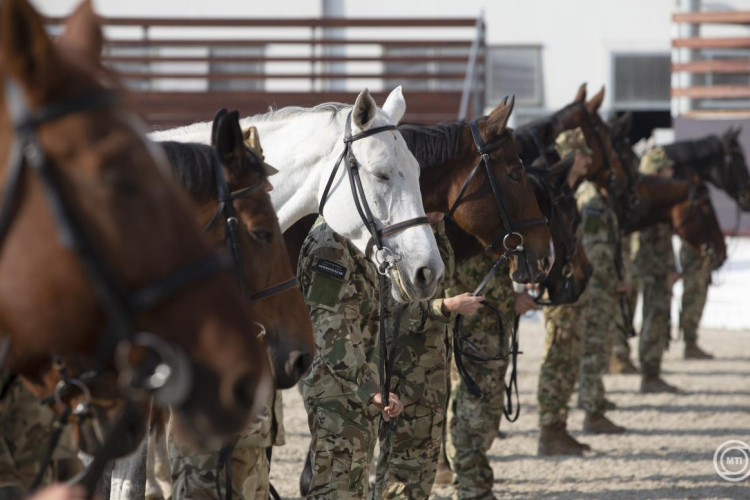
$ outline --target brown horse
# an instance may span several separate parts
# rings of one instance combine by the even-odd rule
[[[265,328],[269,354],[274,365],[277,388],[285,389],[293,386],[309,367],[315,347],[307,308],[294,278],[278,220],[268,193],[272,188],[266,177],[262,162],[247,146],[239,122],[238,111],[217,115],[214,143],[221,166],[213,159],[213,147],[195,143],[163,142],[158,144],[164,149],[177,179],[198,206],[198,222],[203,227],[210,227],[209,236],[215,248],[240,252],[236,260],[238,279],[242,284],[251,314]],[[231,203],[233,214],[218,213],[219,195],[216,168],[221,168],[229,193],[236,193],[225,203]],[[234,230],[230,224],[232,216],[240,222]],[[216,215],[221,218],[221,223],[216,223]]]
[[[450,217],[468,233],[477,237],[485,247],[495,243],[493,250],[501,255],[505,249],[501,242],[507,230],[499,213],[498,199],[494,194],[486,171],[480,167],[475,176],[469,177],[482,158],[473,139],[469,123],[464,120],[429,126],[412,124],[400,125],[398,129],[421,167],[420,188],[425,211],[448,213],[456,205]],[[497,146],[487,154],[501,201],[513,225],[531,220],[542,220],[542,215],[525,172],[519,161],[513,133],[506,126],[513,108],[513,99],[508,103],[506,99],[487,116],[475,121],[485,144]],[[537,283],[545,278],[554,261],[549,230],[544,223],[518,231],[523,237],[523,253],[510,255],[511,276],[516,282]],[[314,216],[302,220],[284,234],[294,264],[303,240],[312,224]],[[460,200],[456,203],[467,179],[471,179]]]
[[[533,121],[518,128],[517,134],[524,165],[530,165],[552,145],[559,134],[564,131],[580,127],[585,137],[587,145],[593,152],[593,165],[585,178],[607,192],[614,203],[619,215],[629,205],[628,200],[630,196],[631,184],[629,175],[613,150],[609,128],[599,115],[598,111],[602,104],[605,93],[604,87],[590,101],[586,101],[586,84],[581,85],[573,102],[547,117]]]
[[[698,251],[711,257],[711,262],[715,269],[722,265],[726,257],[726,246],[720,226],[708,192],[697,173],[686,179],[665,178],[651,175],[644,175],[637,172],[640,160],[630,146],[629,135],[632,122],[630,114],[626,114],[611,121],[613,145],[623,165],[637,179],[635,192],[637,201],[636,208],[625,212],[625,219],[620,223],[624,232],[628,233],[645,228],[657,223],[671,223],[674,232]]]
[[[60,377],[81,377],[80,373],[50,367],[52,353],[73,358],[80,365],[94,368],[94,377],[85,379],[93,394],[91,411],[75,421],[80,425],[92,416],[106,429],[122,405],[111,403],[119,394],[113,358],[117,347],[119,375],[130,374],[128,389],[164,389],[154,394],[173,403],[185,435],[201,445],[242,429],[252,412],[260,407],[271,387],[268,361],[258,336],[260,331],[245,310],[231,274],[214,266],[215,255],[191,215],[191,206],[144,137],[141,127],[113,97],[117,84],[98,64],[103,34],[88,2],[72,16],[59,43],[54,45],[46,34],[42,19],[25,0],[5,0],[0,6],[0,67],[6,99],[0,112],[0,150],[16,153],[0,162],[4,184],[2,257],[0,261],[0,329],[12,347],[2,367],[24,376],[37,396],[48,396]],[[119,454],[139,443],[142,431],[137,418],[123,429]],[[154,355],[163,355],[155,367],[148,386],[139,377]],[[96,405],[97,397],[107,398],[102,407]],[[145,413],[147,404],[132,404]],[[15,148],[36,141],[37,147]],[[101,81],[110,80],[109,90]]]

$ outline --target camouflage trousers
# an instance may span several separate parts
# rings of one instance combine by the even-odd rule
[[[394,363],[394,390],[404,406],[403,413],[395,420],[395,430],[382,421],[379,428],[380,451],[373,494],[373,499],[428,499],[435,479],[442,438],[448,390],[448,364],[447,349],[442,351],[442,360],[432,360],[424,366],[407,363]],[[399,343],[406,337],[413,335],[401,335]]]
[[[642,281],[643,303],[643,321],[640,335],[639,354],[641,369],[643,375],[656,376],[660,374],[661,363],[664,352],[668,346],[670,338],[670,316],[671,290],[667,285],[667,276],[662,276],[645,278]]]
[[[702,257],[695,249],[683,241],[679,255],[683,278],[683,292],[680,317],[680,328],[683,333],[685,342],[696,342],[698,338],[698,330],[706,301],[709,287],[711,283],[711,271],[710,262]]]
[[[618,294],[615,290],[615,283],[592,279],[588,285],[587,294],[588,298],[584,312],[584,320],[583,341],[580,370],[579,395],[579,402],[588,413],[600,415],[604,413],[605,401],[605,390],[603,380],[603,375],[607,369],[614,342],[617,338],[622,336],[621,328],[623,327]]]
[[[36,397],[24,387],[20,380],[11,381],[0,407],[0,500],[23,497],[39,472],[41,463],[47,451],[55,415],[50,408],[39,404]],[[74,475],[81,467],[71,443],[70,426],[67,426],[53,455],[53,460],[45,473],[41,485],[47,485]],[[0,377],[3,384],[10,378],[4,372]]]
[[[574,391],[581,363],[582,336],[584,331],[584,308],[586,299],[584,295],[574,304],[544,308],[546,332],[544,349],[538,385],[539,422],[541,427],[567,423],[568,404]]]
[[[307,499],[366,499],[369,483],[369,469],[372,461],[377,434],[377,426],[381,414],[371,406],[363,407],[353,398],[329,398],[305,403],[308,414],[308,422],[312,438],[310,450],[313,475]]]
[[[503,391],[505,375],[509,365],[509,358],[500,360],[484,362],[476,362],[465,359],[466,368],[483,392],[484,398],[480,399],[471,394],[462,378],[458,380],[452,391],[448,409],[448,431],[446,439],[446,453],[458,487],[457,495],[459,499],[486,499],[493,498],[492,488],[494,483],[494,475],[488,459],[488,453],[497,435],[504,409],[504,395]],[[487,354],[491,356],[499,352],[500,344],[497,333],[493,328],[475,330],[471,338],[472,342]],[[510,341],[510,332],[506,326],[503,352],[508,352]]]
[[[209,500],[222,499],[218,495],[216,487],[216,479],[219,454],[215,453],[209,453],[170,458],[171,471],[171,485],[172,499]],[[240,448],[234,450],[231,456],[231,466],[233,498],[244,500],[268,500],[268,464],[265,448]],[[225,471],[222,470],[219,478],[223,496],[227,488]]]
[[[631,355],[631,347],[626,336],[622,331],[620,334],[616,336],[613,342],[612,353],[613,356],[623,361],[629,360]],[[632,289],[627,298],[629,306],[630,318],[630,323],[633,324],[635,317],[635,313],[637,305],[639,293],[639,282],[637,277],[631,275],[629,279]]]

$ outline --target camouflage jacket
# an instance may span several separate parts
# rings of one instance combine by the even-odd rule
[[[374,394],[379,393],[379,381],[377,363],[379,308],[378,273],[375,265],[365,258],[349,241],[332,231],[320,217],[304,242],[300,255],[297,272],[302,292],[309,309],[316,346],[316,353],[311,367],[300,381],[303,396],[307,402],[344,397],[355,399],[363,406],[367,405]]]
[[[657,277],[664,278],[676,269],[671,237],[671,227],[667,224],[656,224],[633,234],[631,253],[633,257],[633,274],[641,279],[645,279]]]
[[[473,292],[480,283],[497,259],[496,255],[483,252],[463,262],[457,264],[453,279],[450,284],[448,295],[453,296],[468,292]],[[515,300],[512,281],[509,276],[508,264],[504,263],[498,269],[482,291],[487,301],[499,309],[509,322]],[[474,316],[464,318],[464,327],[466,331],[490,331],[496,328],[497,318],[488,308],[480,308]]]
[[[619,248],[620,233],[616,216],[605,196],[601,194],[596,186],[589,182],[583,182],[575,194],[578,207],[582,217],[581,224],[583,231],[583,239],[582,243],[589,259],[595,270],[592,280],[605,276],[617,282],[617,275],[615,260],[615,253]]]
[[[410,303],[404,310],[400,327],[395,363],[402,365],[411,364],[427,367],[444,366],[448,355],[446,341],[447,327],[453,318],[453,314],[446,315],[441,311],[444,299],[444,286],[439,286],[435,296],[429,301]],[[443,284],[447,283],[452,277],[454,272],[454,256],[452,248],[446,235],[444,222],[433,225],[433,230],[441,257],[445,267],[445,276]],[[391,342],[392,332],[395,310],[398,304],[390,296],[387,303],[387,315],[386,321],[389,342]],[[374,325],[370,328],[377,329],[378,325]]]

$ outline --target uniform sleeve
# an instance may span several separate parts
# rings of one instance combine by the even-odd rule
[[[334,245],[329,242],[324,245],[314,246],[304,255],[304,259],[300,264],[300,280],[305,300],[309,308],[316,346],[316,357],[330,374],[344,389],[354,393],[363,405],[368,404],[373,395],[379,392],[378,378],[367,362],[365,354],[365,345],[360,323],[359,294],[353,282],[353,274],[356,270],[354,260],[345,245]]]
[[[617,228],[612,227],[614,217],[605,201],[598,196],[591,196],[579,203],[582,218],[581,225],[583,233],[583,238],[582,242],[591,263],[598,271],[591,277],[596,280],[596,276],[615,276],[617,272],[615,264],[615,253],[616,246],[613,238],[618,237]]]
[[[442,307],[444,302],[444,298],[437,298],[427,302],[428,306],[428,314],[431,319],[447,324],[450,323],[454,316],[451,311],[447,316],[443,314]]]

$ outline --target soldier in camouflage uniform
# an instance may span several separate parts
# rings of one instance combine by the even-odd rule
[[[276,391],[257,421],[252,423],[239,437],[231,454],[231,468],[233,497],[243,500],[268,500],[269,482],[266,449],[270,446],[282,446],[285,442],[281,423],[283,418],[282,409],[281,391]],[[174,436],[173,428],[174,422],[170,419],[167,429],[167,446],[171,471],[171,499],[216,500],[218,493],[216,487],[216,473],[220,473],[220,484],[223,494],[226,490],[226,477],[223,472],[217,471],[221,454],[218,450],[211,453],[195,453],[190,449],[183,446]]]
[[[661,359],[670,339],[670,312],[672,284],[680,277],[676,272],[671,237],[671,227],[667,224],[657,224],[642,230],[633,241],[633,269],[640,282],[643,295],[643,317],[639,348],[639,355],[642,373],[641,392],[647,393],[666,392],[677,392],[676,388],[668,384],[660,378]],[[647,153],[641,160],[640,170],[645,174],[671,176],[673,163],[664,152],[663,148],[657,147]]]
[[[702,316],[708,293],[708,288],[711,283],[711,263],[709,257],[703,256],[686,242],[683,240],[679,254],[679,260],[683,278],[683,292],[680,316],[680,328],[683,334],[685,345],[684,355],[685,359],[713,359],[712,355],[705,352],[697,346],[699,324]]]
[[[582,338],[584,330],[584,311],[587,293],[585,291],[576,303],[544,308],[546,335],[538,386],[539,422],[541,430],[538,448],[538,455],[580,455],[591,447],[577,441],[566,430],[569,402],[574,390],[580,366]],[[564,157],[571,153],[576,155],[576,161],[592,163],[592,152],[587,145],[581,129],[578,128],[561,133],[556,140],[556,148],[559,155]],[[583,230],[579,226],[579,234]],[[582,233],[577,237],[582,239]]]
[[[628,293],[630,288],[626,281],[619,281],[616,262],[617,252],[621,252],[620,243],[621,236],[616,215],[606,193],[590,182],[584,181],[576,192],[577,203],[582,217],[583,245],[594,270],[587,286],[588,299],[584,313],[584,328],[579,389],[579,404],[587,411],[583,427],[585,432],[604,434],[622,433],[626,429],[613,423],[605,416],[606,402],[603,375],[608,365],[614,341],[625,327],[620,305],[620,294]]]
[[[378,270],[350,242],[334,232],[319,218],[302,246],[297,273],[302,291],[309,308],[316,345],[316,352],[311,367],[300,382],[312,438],[311,447],[312,479],[307,498],[365,498],[368,490],[369,470],[375,445],[378,419],[396,417],[403,407],[395,394],[390,394],[390,406],[381,412],[381,399],[377,364],[379,312]]]
[[[459,378],[451,394],[448,410],[448,434],[446,444],[446,453],[457,483],[459,499],[474,499],[493,498],[492,489],[494,477],[487,455],[497,434],[504,408],[504,394],[502,390],[509,361],[508,357],[500,360],[481,362],[464,359],[466,368],[477,383],[484,395],[484,399],[479,399],[470,393],[463,379]],[[501,352],[508,353],[510,345],[510,335],[514,319],[514,309],[522,313],[537,306],[527,294],[516,295],[513,289],[506,264],[499,268],[484,290],[487,301],[497,307],[503,318],[504,337],[502,343],[498,337],[496,316],[487,308],[480,308],[476,315],[463,321],[464,332],[471,332],[470,340],[485,356],[493,356]],[[455,277],[448,292],[453,295],[473,291],[496,260],[498,256],[482,253],[456,266]]]
[[[471,315],[481,306],[482,296],[474,297],[467,293],[461,296],[441,298],[446,294],[440,287],[432,300],[409,304],[404,311],[396,346],[393,373],[394,391],[399,397],[405,409],[396,422],[395,433],[386,425],[380,425],[380,450],[373,499],[428,499],[434,482],[441,443],[447,403],[450,344],[448,326],[456,313]],[[432,227],[445,269],[445,282],[450,282],[454,272],[454,255],[445,231],[444,222],[439,222]],[[394,303],[391,299],[389,306],[388,333],[392,333]],[[427,214],[434,220],[443,217]]]
[[[25,388],[19,379],[11,377],[8,372],[0,372],[0,388],[6,388],[4,397],[0,402],[0,476],[0,500],[8,500],[24,498],[38,473],[42,462],[48,448],[55,418],[53,411],[47,406],[40,404],[35,396]],[[41,485],[48,485],[60,480],[66,479],[76,473],[80,465],[71,441],[70,426],[67,426],[53,455],[53,459],[44,476]]]

